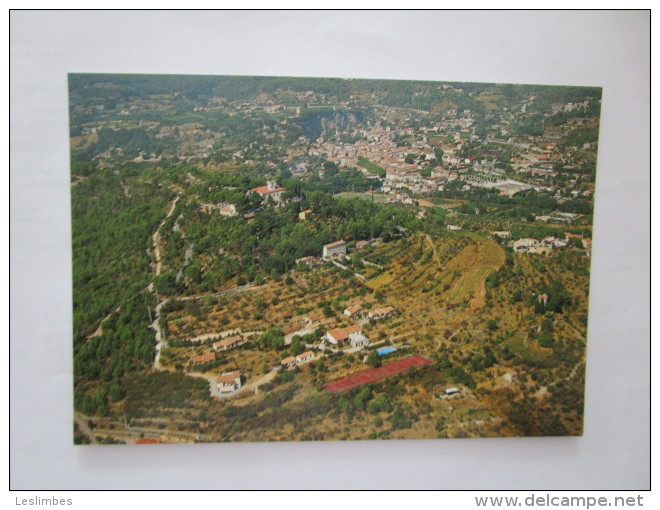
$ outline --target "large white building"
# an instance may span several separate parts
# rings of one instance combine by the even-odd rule
[[[286,190],[285,188],[279,187],[275,181],[268,180],[266,186],[261,186],[250,190],[260,195],[264,199],[271,198],[274,202],[279,202],[282,200],[282,196]]]
[[[342,346],[349,342],[354,347],[363,347],[369,344],[368,338],[362,333],[360,324],[356,324],[345,328],[337,328],[327,331],[325,336],[326,340],[335,345]]]
[[[346,256],[346,243],[341,240],[323,246],[323,252],[322,254],[323,258],[330,258],[342,256]]]

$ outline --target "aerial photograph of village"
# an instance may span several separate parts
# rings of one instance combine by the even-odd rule
[[[324,78],[110,74],[69,74],[73,280],[74,444],[139,444],[256,441],[377,440],[582,435],[591,247],[601,88],[589,87]]]

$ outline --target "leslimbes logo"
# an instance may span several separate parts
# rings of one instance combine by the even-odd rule
[[[72,499],[68,498],[69,499],[59,499],[54,497],[50,498],[42,498],[37,496],[33,498],[22,498],[16,497],[16,506],[63,506],[72,505],[73,503]]]

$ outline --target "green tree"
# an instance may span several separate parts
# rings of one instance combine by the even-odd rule
[[[302,353],[305,349],[305,347],[301,341],[300,336],[296,335],[292,338],[291,345],[291,351],[294,356]]]
[[[368,356],[367,359],[367,363],[376,368],[381,366],[382,364],[382,360],[381,358],[376,351],[371,351]]]
[[[260,295],[255,298],[253,303],[256,308],[261,312],[263,312],[267,306],[263,297],[263,296]]]
[[[371,396],[371,390],[367,386],[363,386],[353,400],[353,404],[356,409],[363,410],[365,407],[367,402]]]

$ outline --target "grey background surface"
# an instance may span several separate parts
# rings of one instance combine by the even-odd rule
[[[519,12],[513,11],[333,12],[121,12],[13,11],[10,17],[10,485],[14,489],[245,488],[644,489],[650,486],[650,237],[650,16],[648,12]],[[582,438],[540,438],[296,443],[81,447],[72,446],[71,276],[67,90],[67,72],[117,72],[394,78],[604,86],[597,182],[588,349],[585,433]]]

